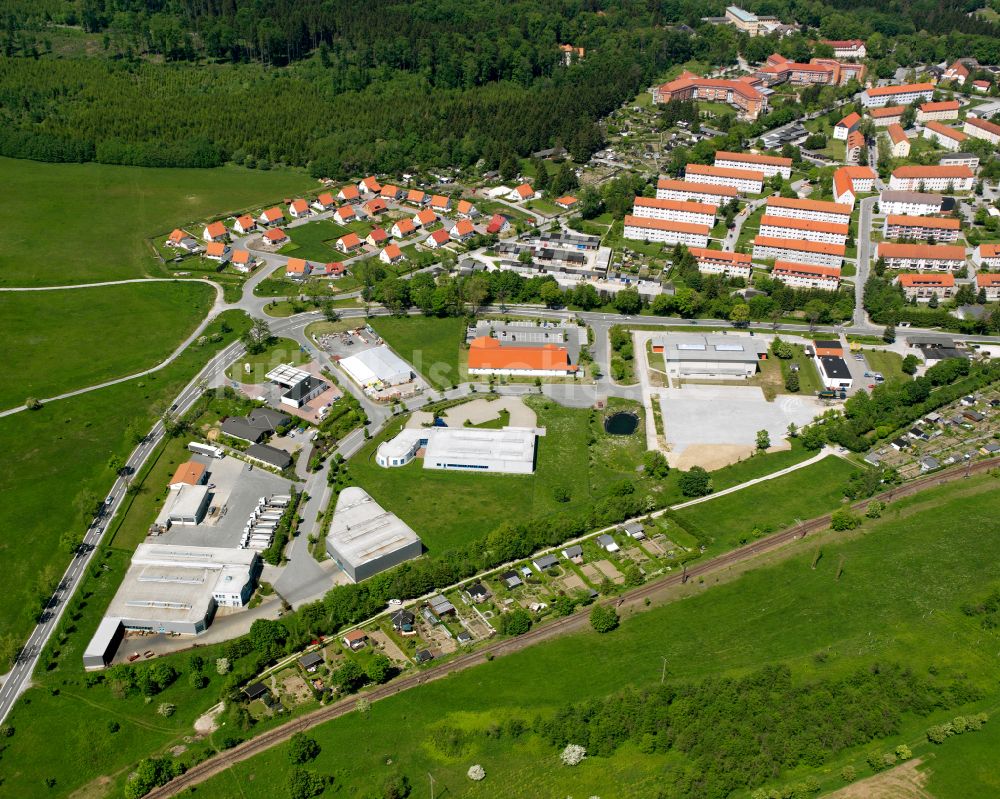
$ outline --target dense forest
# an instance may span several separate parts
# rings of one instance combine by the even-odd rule
[[[732,28],[701,23],[701,17],[723,13],[724,0],[611,3],[607,0],[518,0],[509,4],[477,0],[382,0],[356,5],[319,0],[280,0],[267,4],[238,0],[0,0],[0,154],[52,161],[87,161],[157,166],[213,166],[229,160],[266,168],[273,164],[310,165],[315,175],[341,176],[369,170],[388,172],[443,166],[496,165],[506,156],[562,144],[579,160],[587,157],[603,143],[598,120],[675,65],[693,58],[715,65],[732,64],[739,51],[755,62],[777,49],[792,57],[809,57],[811,48],[805,37],[749,39]],[[886,77],[898,66],[971,55],[986,63],[1000,62],[1000,28],[967,13],[983,0],[892,0],[877,11],[859,0],[774,0],[744,5],[817,30],[824,37],[866,36],[875,74]],[[585,48],[584,56],[563,57],[562,44]],[[68,36],[78,47],[56,47]]]

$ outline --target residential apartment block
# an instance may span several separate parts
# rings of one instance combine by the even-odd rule
[[[870,108],[869,114],[873,121],[874,127],[887,127],[893,124],[901,124],[903,114],[905,110],[905,106],[899,105]]]
[[[882,190],[879,203],[881,212],[887,215],[918,216],[936,214],[941,211],[943,200],[942,195],[924,193],[913,191],[889,190]]]
[[[889,190],[916,191],[969,191],[973,188],[974,178],[972,170],[964,166],[925,166],[913,165],[899,167],[892,173],[889,183]]]
[[[706,274],[723,274],[727,277],[740,277],[750,279],[752,272],[752,262],[749,254],[690,247],[689,252],[694,256],[698,264],[699,271]]]
[[[958,151],[962,142],[968,139],[968,135],[956,129],[937,121],[927,121],[923,131],[923,138],[933,141],[948,150],[953,152]]]
[[[908,105],[917,100],[929,101],[933,99],[934,85],[930,83],[917,83],[885,86],[866,89],[861,96],[863,105],[867,108],[877,108],[889,105]]]
[[[672,245],[680,243],[693,247],[706,248],[710,229],[709,225],[701,225],[627,215],[624,219],[624,238],[642,241],[659,242]]]
[[[896,122],[888,126],[887,131],[889,137],[891,154],[895,158],[904,158],[909,155],[911,147],[910,142],[904,130],[901,125]]]
[[[805,241],[822,242],[844,245],[849,233],[849,225],[845,223],[833,223],[783,217],[775,217],[764,214],[760,222],[759,234],[763,237],[785,239],[800,239]]]
[[[765,214],[772,217],[785,217],[823,222],[848,224],[851,216],[851,209],[834,202],[773,196],[767,199]]]
[[[735,80],[713,79],[701,77],[685,70],[676,80],[652,88],[651,92],[654,104],[666,103],[672,100],[697,100],[723,102],[737,109],[742,117],[753,120],[768,109],[766,95],[754,87],[761,82],[750,76]]]
[[[981,290],[985,291],[987,302],[994,302],[1000,300],[1000,274],[992,273],[980,273],[976,275],[976,281],[977,291]]]
[[[946,100],[948,101],[930,102],[924,103],[919,106],[916,116],[916,121],[921,124],[931,121],[942,121],[958,119],[960,105],[958,100]]]
[[[926,271],[953,272],[964,268],[967,259],[964,246],[950,245],[905,244],[886,242],[879,242],[876,258],[884,259],[887,268],[914,271]]]
[[[839,268],[845,254],[845,245],[768,237],[759,235],[753,241],[753,259],[758,260],[768,260],[783,261]]]
[[[975,117],[967,117],[962,131],[969,136],[985,140],[996,146],[1000,146],[1000,125],[993,122]]]
[[[925,240],[932,239],[940,243],[949,243],[957,240],[960,228],[959,220],[949,217],[888,215],[885,220],[883,227],[883,236],[888,239],[900,239]]]
[[[711,227],[715,222],[717,206],[693,201],[663,200],[655,198],[636,197],[634,203],[632,212],[634,216],[703,225]]]
[[[896,278],[896,282],[903,288],[904,295],[908,300],[929,301],[932,296],[942,299],[950,298],[955,292],[955,277],[952,273],[940,274],[920,274],[902,273]]]
[[[716,151],[714,165],[718,167],[734,169],[749,169],[761,172],[768,178],[772,177],[776,174],[781,174],[784,179],[790,178],[792,167],[792,159],[784,157],[761,154],[745,153],[739,153],[727,151]]]
[[[738,191],[730,186],[716,186],[688,181],[660,178],[657,183],[656,199],[687,201],[689,200],[719,206],[738,198]]]
[[[760,194],[763,189],[764,174],[758,171],[743,169],[734,169],[698,164],[687,164],[685,171],[685,181],[700,183],[716,186],[729,186],[734,188],[739,192],[749,194]]]
[[[771,274],[773,278],[793,288],[806,289],[817,289],[834,291],[838,288],[841,271],[839,267],[823,266],[782,261],[776,261]]]

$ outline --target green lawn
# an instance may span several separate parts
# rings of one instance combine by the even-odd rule
[[[246,325],[244,314],[230,310],[206,328],[207,343],[193,345],[168,367],[152,375],[50,404],[37,411],[0,418],[0,446],[4,453],[4,469],[0,469],[0,493],[8,504],[0,526],[0,559],[4,564],[8,588],[0,599],[0,663],[5,663],[10,643],[21,643],[35,620],[38,598],[47,595],[68,564],[71,556],[58,542],[65,530],[82,534],[91,517],[90,508],[101,499],[115,478],[107,464],[111,455],[126,456],[134,446],[127,429],[133,424],[145,433],[181,389],[216,351],[239,335]],[[219,332],[224,321],[233,329],[228,335]]]
[[[211,169],[155,169],[95,164],[53,164],[3,158],[0,162],[5,187],[0,197],[0,218],[4,219],[5,234],[0,241],[0,285],[18,286],[55,285],[133,278],[160,272],[145,238],[168,234],[173,227],[212,219],[309,188],[313,183],[304,171],[288,170],[257,171],[234,167]],[[189,232],[200,237],[201,228]]]
[[[885,350],[865,349],[863,353],[870,371],[882,373],[887,383],[907,382],[913,379],[902,371],[902,356],[897,353]]]
[[[460,318],[407,317],[377,317],[370,320],[371,325],[392,349],[411,364],[415,370],[429,381],[435,388],[449,388],[459,381],[460,348],[464,342],[465,328],[464,320]]]
[[[997,767],[996,757],[1000,747],[1000,720],[994,712],[990,721],[979,731],[950,739],[943,745],[933,750],[921,769],[929,775],[927,789],[935,799],[994,799],[1000,795],[1000,771]]]
[[[133,284],[47,292],[0,292],[0,324],[5,332],[5,378],[0,385],[0,409],[20,405],[28,395],[41,399],[147,369],[163,361],[200,322],[214,299],[215,291],[202,283]]]
[[[283,246],[280,251],[281,254],[324,263],[344,260],[349,256],[334,249],[335,241],[351,231],[329,220],[316,220],[300,226],[285,229],[291,240],[290,244]]]
[[[518,738],[488,735],[485,730],[510,718],[530,720],[587,698],[605,696],[628,686],[649,687],[659,683],[665,657],[669,681],[737,674],[777,662],[789,664],[795,681],[839,677],[876,663],[900,662],[925,675],[931,666],[941,680],[963,675],[996,697],[996,641],[960,612],[961,602],[978,598],[1000,579],[1000,564],[994,556],[1000,537],[995,518],[1000,509],[1000,495],[990,478],[978,478],[960,488],[939,489],[894,504],[884,520],[867,526],[867,535],[841,543],[826,542],[814,569],[815,548],[807,543],[784,561],[720,584],[689,586],[687,599],[625,619],[621,629],[603,636],[588,632],[559,638],[377,703],[368,715],[351,714],[311,731],[323,751],[310,767],[322,774],[335,773],[340,790],[367,796],[395,772],[407,775],[422,797],[428,771],[434,776],[438,794],[456,797],[614,796],[623,799],[656,797],[671,769],[692,766],[678,748],[664,754],[645,754],[635,745],[626,745],[610,756],[593,756],[572,770],[559,765],[558,750],[530,732]],[[984,730],[945,742],[930,767],[939,766],[940,798],[995,795],[996,778],[994,717]],[[283,745],[237,765],[197,789],[204,799],[268,799],[285,789],[287,749]],[[831,765],[782,775],[772,784],[783,785],[813,773],[826,791],[840,787],[839,768],[850,762],[862,777],[871,774],[863,759],[872,744],[851,749]],[[958,714],[950,708],[925,717],[903,716],[900,732],[879,744],[882,751],[905,741],[920,755],[928,751],[921,732],[929,725]],[[451,752],[434,743],[443,727],[458,729],[459,747]],[[480,785],[464,776],[472,763],[482,763],[488,778]],[[964,765],[971,767],[977,793],[962,794]],[[951,748],[968,750],[949,772],[943,770]],[[736,748],[727,757],[751,757],[756,748]]]
[[[775,479],[678,511],[678,518],[693,530],[699,530],[712,539],[714,551],[730,549],[746,541],[836,509],[842,500],[848,479],[857,469],[842,458],[828,457],[820,462]]]
[[[300,365],[308,360],[298,343],[291,339],[285,338],[276,338],[261,354],[249,355],[231,365],[226,372],[228,378],[247,384],[262,384],[267,382],[266,374],[271,370],[282,364]]]
[[[752,251],[752,241],[758,234],[760,226],[760,222],[766,208],[766,206],[762,206],[747,217],[744,222],[740,230],[735,249],[738,252],[748,252]]]

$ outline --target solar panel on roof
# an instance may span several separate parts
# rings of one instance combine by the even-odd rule
[[[735,343],[725,343],[721,344],[716,344],[714,348],[718,351],[728,351],[739,352],[744,350],[744,348],[741,344]]]
[[[705,350],[706,348],[704,344],[700,343],[681,343],[677,345],[677,350]]]

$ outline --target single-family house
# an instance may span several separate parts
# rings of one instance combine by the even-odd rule
[[[362,208],[369,217],[371,217],[382,213],[386,211],[388,206],[385,200],[379,196],[363,204]]]
[[[475,235],[475,229],[473,224],[470,220],[465,219],[457,221],[450,231],[450,237],[457,241],[464,241]]]
[[[607,534],[603,534],[596,539],[598,545],[607,552],[611,553],[619,551],[619,547],[611,535]]]
[[[275,246],[282,245],[288,242],[289,238],[285,232],[280,228],[273,228],[266,231],[263,236],[265,243]]]
[[[166,246],[181,249],[190,252],[195,252],[201,247],[196,240],[188,233],[181,229],[174,229],[165,242]]]
[[[379,252],[379,259],[384,263],[391,265],[398,263],[406,258],[405,256],[397,244],[391,243]]]
[[[409,189],[406,195],[405,201],[409,204],[420,207],[426,205],[429,199],[428,195],[420,189]]]
[[[390,231],[391,235],[396,238],[404,238],[412,233],[416,230],[416,226],[411,218],[407,217],[408,218],[401,219],[395,222]]]
[[[257,229],[257,225],[252,215],[246,214],[238,217],[234,222],[233,229],[236,233],[244,235],[253,232]]]
[[[403,192],[399,187],[389,184],[384,184],[379,191],[379,196],[388,201],[396,201],[402,196]]]
[[[433,660],[434,656],[429,650],[425,649],[415,653],[414,659],[417,665],[423,665]]]
[[[343,225],[356,220],[357,215],[353,206],[349,205],[344,205],[337,209],[334,214],[333,217],[336,222]]]
[[[578,205],[578,199],[569,195],[565,195],[558,198],[554,201],[557,206],[565,210],[571,210]]]
[[[388,239],[388,234],[382,227],[377,227],[370,231],[370,232],[366,238],[366,243],[379,247],[383,246]]]
[[[229,260],[231,256],[231,249],[224,241],[211,241],[206,245],[204,257],[219,263],[223,263]]]
[[[523,582],[518,574],[513,571],[509,571],[501,574],[500,579],[507,589],[512,589],[523,584]]]
[[[342,638],[343,645],[353,651],[359,650],[364,647],[368,640],[367,634],[362,630],[354,630],[345,634]]]
[[[362,242],[357,233],[351,232],[337,239],[335,247],[338,251],[345,253],[349,253],[361,247]]]
[[[544,572],[552,568],[558,564],[558,558],[550,554],[549,554],[533,558],[532,563],[536,570],[540,572]]]
[[[415,615],[408,610],[402,609],[391,616],[391,623],[394,630],[402,635],[407,636],[415,634]]]
[[[909,443],[903,438],[898,438],[890,442],[890,446],[896,451],[900,451],[908,447]]]
[[[450,239],[449,232],[443,228],[439,228],[431,233],[424,242],[425,246],[431,249],[436,249],[448,243]]]
[[[355,203],[359,202],[360,198],[360,193],[357,186],[349,185],[341,188],[337,195],[337,199],[342,202]]]
[[[919,463],[921,471],[924,472],[932,471],[941,467],[941,463],[935,458],[931,456],[926,456],[920,459]]]
[[[573,545],[562,550],[562,554],[564,558],[578,564],[583,563],[583,550],[581,545]]]
[[[285,220],[284,212],[278,207],[273,207],[262,212],[258,220],[259,223],[265,226],[270,226],[279,224],[284,222]]]
[[[301,668],[308,673],[315,673],[320,666],[324,664],[324,660],[323,655],[319,652],[312,652],[303,656],[298,659],[298,663]]]
[[[973,80],[972,85],[974,90],[981,93],[985,93],[989,91],[991,86],[990,82],[986,80]]]
[[[320,212],[328,211],[337,206],[337,198],[330,192],[320,193],[313,203],[313,208]],[[356,196],[356,189],[351,187],[354,191]]]
[[[245,273],[249,273],[256,266],[256,260],[254,254],[247,250],[234,250],[231,259],[231,266],[238,271]]]
[[[468,589],[469,595],[473,602],[479,604],[487,601],[491,596],[489,590],[481,583],[476,583]]]
[[[428,208],[417,213],[414,218],[415,223],[419,226],[426,226],[432,224],[437,221],[438,217],[434,210]]]
[[[331,262],[320,265],[313,265],[311,275],[318,277],[325,277],[338,278],[346,274],[346,268],[344,264],[340,262]]]
[[[286,264],[286,276],[293,279],[303,279],[309,275],[311,270],[308,262],[300,258],[289,258]]]
[[[643,524],[636,522],[625,524],[623,528],[624,533],[635,540],[643,540],[647,537],[645,536]]]
[[[289,205],[289,212],[292,217],[297,219],[312,215],[307,201],[303,199],[294,199]]]
[[[981,453],[988,456],[995,456],[1000,455],[1000,443],[994,442],[989,442],[979,449]]]
[[[456,207],[456,211],[459,218],[468,219],[473,219],[479,216],[479,212],[471,202],[463,199],[458,202]]]
[[[502,234],[510,230],[510,222],[506,217],[500,214],[494,214],[487,226],[486,230],[487,234],[496,235]]]
[[[369,176],[359,182],[357,187],[360,193],[378,194],[381,190],[381,186],[377,179],[373,176]]]
[[[203,232],[203,239],[207,242],[223,242],[228,240],[228,232],[224,224],[220,221],[216,221],[206,226]]]
[[[444,213],[451,210],[451,200],[449,197],[442,195],[432,195],[430,203],[430,207],[438,213]]]
[[[533,199],[537,199],[539,195],[530,184],[524,183],[511,190],[506,199],[516,202],[522,202]]]

